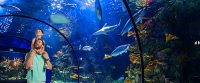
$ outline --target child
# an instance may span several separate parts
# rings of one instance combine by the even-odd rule
[[[42,30],[41,29],[37,29],[36,32],[36,37],[32,39],[31,48],[33,48],[35,40],[40,39],[42,39],[43,34],[44,34]],[[44,40],[43,41],[44,43]]]
[[[45,43],[43,39],[42,42],[43,40],[44,44],[41,49],[34,49],[34,44],[36,40],[41,39],[42,39],[42,37],[44,33],[42,29],[38,28],[36,31],[36,37],[32,39],[31,48],[31,50],[36,50],[34,51],[38,54],[40,54],[44,55],[48,53],[44,50],[45,44]],[[47,66],[46,63],[45,66]]]

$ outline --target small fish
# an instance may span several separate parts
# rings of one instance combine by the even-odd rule
[[[79,46],[79,50],[81,50],[82,46],[80,44]]]
[[[110,26],[106,26],[107,24],[106,22],[103,27],[99,30],[92,34],[95,35],[101,35],[102,34],[107,35],[107,33],[112,31],[116,29],[116,28],[120,26],[121,20],[120,20],[118,24]]]
[[[123,44],[125,45],[121,45],[116,48],[111,54],[112,57],[114,57],[122,54],[127,52],[130,46],[130,44]]]
[[[49,45],[46,45],[47,48],[54,48]]]
[[[90,46],[89,46],[85,46],[81,49],[84,51],[90,51],[94,48]]]
[[[105,54],[104,59],[108,59],[112,57],[113,56],[111,56],[107,54]]]
[[[178,37],[168,33],[165,33],[166,38],[165,38],[167,43],[168,42],[170,42],[168,41],[179,39]]]
[[[79,67],[79,69],[85,68],[83,67]]]
[[[73,7],[77,7],[77,4],[73,4],[67,3],[63,3],[63,5]]]
[[[10,52],[14,51],[11,47],[9,50]]]
[[[96,72],[98,71],[95,72],[93,73],[100,74],[103,72]]]
[[[59,71],[59,73],[62,73],[64,71]]]
[[[65,15],[61,14],[53,14],[50,16],[50,20],[52,23],[61,24],[66,24],[70,23],[70,21]]]
[[[79,67],[79,69],[83,69],[85,67]],[[78,67],[77,67],[73,69],[78,69]]]
[[[129,31],[127,35],[127,37],[129,37],[134,35],[136,34],[132,31]]]
[[[101,5],[99,1],[100,0],[96,0],[95,3],[95,7],[97,16],[100,21],[102,18],[102,10]]]
[[[69,77],[72,79],[78,79],[78,75],[74,73],[71,73],[73,74]]]
[[[74,73],[72,73],[72,76],[78,77],[78,74]]]
[[[90,78],[91,77],[85,76],[80,76],[81,78],[86,79]]]
[[[83,59],[81,56],[80,60],[82,61]]]

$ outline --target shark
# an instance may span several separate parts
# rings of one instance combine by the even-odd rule
[[[108,33],[114,30],[118,27],[120,26],[121,20],[120,20],[118,24],[110,26],[109,25],[108,27],[106,22],[103,27],[99,30],[93,33],[93,35],[100,35],[105,34],[103,35],[108,35]]]
[[[141,23],[142,23],[142,17],[144,16],[144,12],[145,8],[142,9],[138,11],[138,12],[133,15],[133,17],[135,21],[136,24]],[[128,20],[125,25],[120,34],[122,36],[133,28],[133,26],[131,20],[132,19],[128,19]]]
[[[113,53],[109,54],[111,55],[105,54],[104,59],[108,59],[114,57],[116,57],[123,54],[123,53],[127,53],[128,50],[130,46],[130,44],[123,44],[125,45],[121,45],[115,48],[115,50],[111,52]]]
[[[115,57],[122,54],[127,52],[130,46],[130,44],[123,44],[125,45],[121,45],[116,48],[110,55],[113,57]]]

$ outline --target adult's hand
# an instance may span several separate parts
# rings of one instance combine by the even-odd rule
[[[39,54],[43,54],[45,51],[41,49],[35,49],[36,53]]]
[[[42,54],[45,61],[45,65],[47,69],[52,70],[52,64],[51,63],[47,52],[44,52],[44,54]]]
[[[36,50],[34,49],[30,51],[30,56],[34,56],[36,54]]]
[[[44,59],[46,60],[49,59],[48,53],[46,52],[45,52],[42,54]]]

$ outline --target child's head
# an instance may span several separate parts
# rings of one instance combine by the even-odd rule
[[[36,36],[43,36],[43,30],[39,28],[36,30]]]

